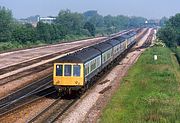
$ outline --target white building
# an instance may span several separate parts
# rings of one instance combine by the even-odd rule
[[[50,24],[57,18],[51,17],[38,17],[38,22],[41,21],[41,22]]]

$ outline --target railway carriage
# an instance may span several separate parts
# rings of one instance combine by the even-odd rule
[[[129,35],[129,43],[130,41],[129,46],[131,46],[136,42],[135,38],[136,40],[136,32],[131,32]]]
[[[98,50],[92,47],[89,47],[72,54],[65,56],[59,59],[57,64],[56,62],[54,65],[53,84],[54,85],[59,89],[66,90],[70,88],[75,90],[80,88],[85,85],[86,85],[87,80],[91,79],[94,75],[100,71],[101,70],[97,68],[100,68],[101,64],[101,52]]]
[[[125,51],[123,50],[127,49],[127,43],[128,39],[127,39],[123,36],[121,36],[114,39],[117,40],[121,42],[121,51]]]
[[[113,60],[119,56],[121,52],[121,42],[117,40],[113,39],[111,40],[105,41],[113,47],[112,50],[112,54]]]
[[[54,63],[53,84],[57,89],[68,91],[68,92],[72,90],[79,90],[85,88],[91,81],[100,72],[105,68],[115,59],[119,56],[126,50],[135,43],[135,39],[136,33],[132,32],[131,32],[118,37],[119,38],[110,39],[106,41],[81,50],[63,57],[59,59],[57,63]]]
[[[104,43],[100,43],[93,46],[92,47],[100,51],[101,53],[101,60],[102,58],[101,63],[101,69],[105,68],[106,66],[112,62],[113,58],[113,49],[112,45],[111,45],[106,42],[102,42]]]
[[[124,52],[127,48],[127,39],[124,37],[121,36],[114,39],[117,40],[120,42],[120,53]]]
[[[124,40],[125,44],[125,49],[127,49],[129,44],[129,34],[124,34],[126,35],[122,35],[121,38],[123,38],[125,41]]]

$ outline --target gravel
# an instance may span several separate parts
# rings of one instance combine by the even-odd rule
[[[45,108],[47,107],[55,101],[55,99],[51,99],[46,98],[39,100],[27,105],[20,108],[15,111],[13,111],[13,112],[2,117],[0,117],[0,122],[3,123],[25,123],[32,119],[35,116],[39,113]]]

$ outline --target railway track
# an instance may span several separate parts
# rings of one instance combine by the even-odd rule
[[[41,122],[46,123],[51,123],[55,122],[58,118],[64,114],[66,110],[67,111],[78,99],[77,98],[73,99],[62,99],[62,97],[60,97],[50,105],[47,107],[41,112],[34,117],[29,121],[27,122],[30,123],[37,123]]]
[[[41,98],[41,97],[46,96],[49,94],[54,93],[55,93],[55,91],[54,86],[53,88],[51,84],[52,82],[52,75],[50,75],[38,81],[34,82],[29,85],[25,86],[24,88],[20,89],[13,93],[7,96],[0,99],[0,116],[5,114],[18,108],[24,105]],[[48,92],[47,94],[45,93]]]
[[[7,104],[0,108],[0,117],[1,117],[22,107],[28,105],[33,102],[37,101],[43,98],[46,98],[47,96],[52,97],[56,97],[54,96],[58,93],[57,92],[53,87],[49,87],[49,88],[44,89],[35,93],[33,93],[29,95],[22,98],[17,99]]]
[[[154,33],[154,29],[152,29],[148,37],[144,43],[141,48],[146,48],[150,46],[151,45]]]
[[[143,45],[133,50],[138,50],[146,48],[150,46],[151,45],[154,33],[154,29],[152,29],[149,34],[147,38],[143,44],[141,44]]]
[[[144,32],[139,35],[136,39],[137,41],[136,46],[133,47],[130,51],[130,52],[134,52],[132,51],[143,49],[143,47],[146,48],[144,46],[147,41],[148,39],[148,41],[151,40],[153,39],[148,38],[153,34],[153,30],[152,29],[146,40],[142,45],[142,46],[139,47],[138,44],[139,41],[142,40],[142,39],[144,36],[145,35],[148,33],[149,29],[146,29]]]
[[[40,57],[36,59],[34,59],[30,61],[23,62],[19,64],[17,64],[10,66],[0,69],[0,75],[5,74],[11,71],[17,70],[18,67],[18,69],[34,64],[40,62],[44,60],[50,59],[59,55],[63,53],[61,52],[56,52],[58,53],[48,55],[43,57]]]
[[[148,34],[148,29],[147,29],[139,35],[136,39],[138,41],[140,41],[147,32]]]
[[[27,76],[34,74],[32,73],[37,73],[41,71],[45,70],[53,66],[51,65],[53,64],[51,61],[50,63],[44,64],[40,66],[29,69],[26,70],[12,75],[4,78],[2,79],[0,79],[0,86],[1,86],[7,83],[21,78]],[[53,72],[51,71],[50,71],[51,73]]]

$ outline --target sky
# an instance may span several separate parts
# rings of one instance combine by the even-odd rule
[[[59,12],[60,10],[65,9],[69,9],[74,12],[78,12],[82,13],[88,10],[97,10],[99,14],[103,15],[104,16],[109,14],[112,15],[121,15],[134,16],[138,16],[145,17],[149,19],[158,19],[165,16],[168,17],[175,15],[176,13],[180,13],[180,0],[0,0],[0,6],[4,6],[12,11],[15,18],[25,18],[33,15],[48,16],[56,16]]]

